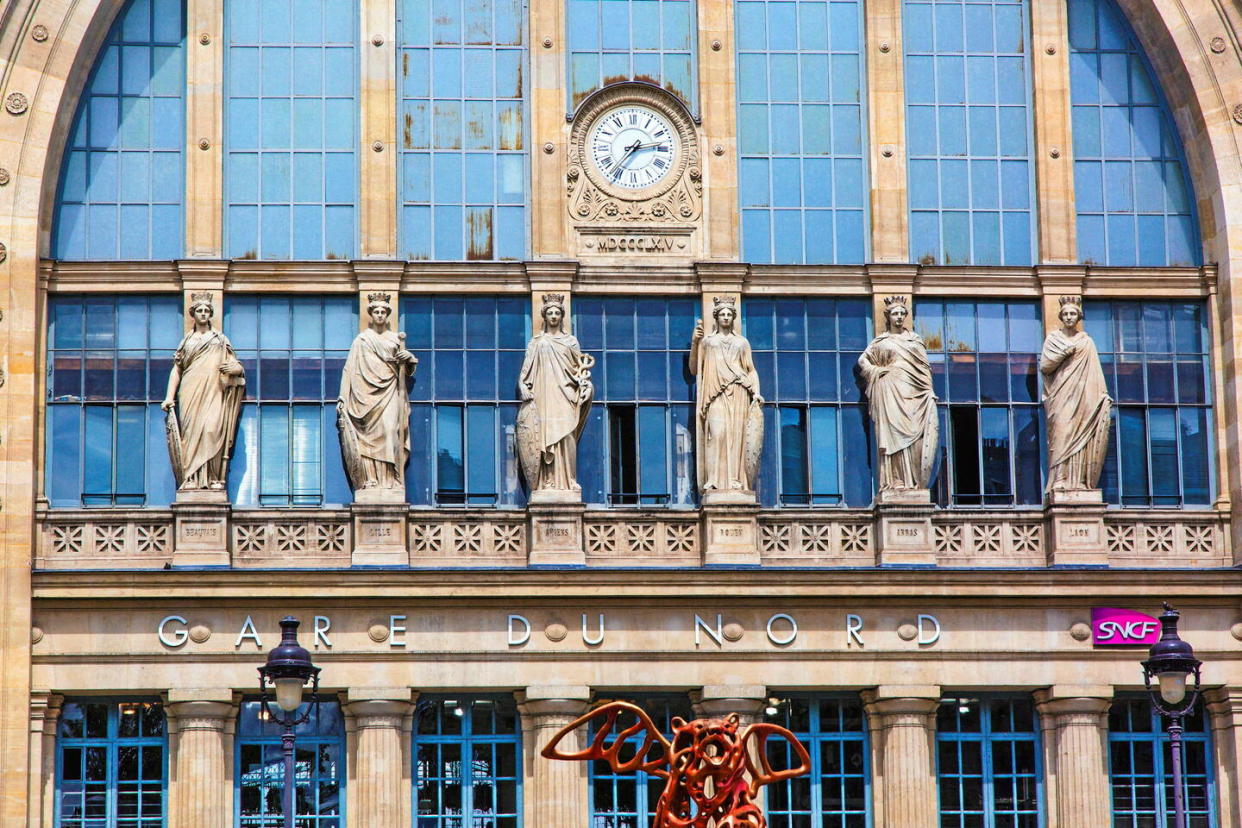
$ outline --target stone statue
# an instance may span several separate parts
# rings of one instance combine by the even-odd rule
[[[930,365],[922,338],[906,327],[909,316],[908,300],[903,296],[885,297],[886,331],[873,339],[858,361],[867,389],[867,394],[879,455],[879,486],[881,493],[905,490],[926,490],[934,463],[938,438],[938,415]]]
[[[714,331],[705,336],[702,319],[697,321],[690,348],[689,369],[697,378],[697,471],[699,487],[704,503],[754,503],[754,488],[763,442],[763,402],[748,340],[734,332],[737,314],[734,299],[724,296],[714,297]]]
[[[565,331],[564,294],[544,294],[542,310],[543,331],[535,335],[528,344],[518,384],[519,393],[522,403],[517,416],[517,451],[523,474],[530,488],[532,502],[564,501],[576,502],[581,499],[581,487],[576,480],[577,442],[586,424],[594,393],[590,370],[596,361],[588,354],[583,354],[576,338]]]
[[[1043,346],[1039,368],[1045,379],[1043,401],[1046,415],[1048,438],[1048,489],[1050,493],[1096,489],[1107,451],[1112,404],[1096,347],[1090,336],[1079,328],[1083,310],[1076,296],[1061,297],[1059,316],[1062,327],[1049,333]]]
[[[404,501],[404,471],[410,454],[408,381],[416,369],[417,359],[404,345],[405,335],[390,330],[391,298],[388,293],[370,293],[368,297],[369,326],[354,339],[343,370],[337,408],[342,455],[346,471],[355,492],[372,492],[368,498],[397,501]]]
[[[193,327],[183,338],[174,355],[165,398],[160,407],[167,413],[166,425],[170,458],[179,490],[224,490],[233,447],[245,383],[244,370],[227,338],[211,327],[214,310],[211,293],[193,293],[191,297],[190,313],[193,319]]]

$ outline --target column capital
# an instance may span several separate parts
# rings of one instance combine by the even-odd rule
[[[932,685],[909,686],[903,685],[886,685],[862,691],[861,695],[865,710],[872,722],[872,726],[878,729],[915,726],[931,730],[934,726],[934,718],[940,704],[940,687]]]
[[[551,290],[568,290],[577,276],[578,270],[578,262],[570,260],[538,260],[524,262],[524,268],[532,290],[536,292]]]
[[[1114,693],[1111,685],[1055,685],[1048,688],[1036,690],[1033,694],[1037,709],[1043,720],[1054,727],[1072,724],[1101,724],[1112,705]]]
[[[30,728],[32,732],[43,732],[48,722],[54,726],[59,717],[64,698],[60,694],[41,692],[32,692],[30,696]]]
[[[691,691],[690,695],[693,709],[696,715],[707,717],[722,717],[736,712],[744,721],[754,721],[762,716],[768,693],[764,685],[705,685],[699,690]]]
[[[192,688],[188,689],[170,689],[166,695],[166,711],[168,715],[168,728],[171,734],[194,730],[209,730],[224,733],[230,728],[237,713],[238,701],[232,689],[216,688]]]
[[[729,262],[695,262],[695,270],[702,292],[740,292],[750,270],[749,265],[743,263]]]
[[[532,720],[562,720],[566,723],[586,712],[588,708],[591,696],[590,687],[583,685],[555,686],[540,685],[527,687],[525,691],[517,691],[515,695],[521,715]]]
[[[1203,699],[1211,718],[1212,726],[1215,731],[1236,726],[1242,727],[1242,687],[1222,687],[1207,688],[1203,693]]]

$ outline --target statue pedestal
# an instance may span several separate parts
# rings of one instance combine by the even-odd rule
[[[172,559],[172,566],[229,566],[231,562],[229,547],[229,518],[230,510],[227,491],[208,489],[204,490],[179,490],[171,507],[174,517],[175,535]]]
[[[1053,491],[1049,493],[1046,513],[1048,544],[1047,563],[1051,566],[1070,566],[1103,567],[1108,566],[1108,556],[1103,518],[1106,510],[1100,489],[1068,491]]]
[[[936,566],[936,558],[932,539],[931,516],[934,510],[928,489],[901,489],[897,490],[882,490],[877,494],[875,509],[877,521],[877,566]]]
[[[585,508],[577,492],[557,493],[574,495],[573,501],[555,501],[545,496],[538,499],[532,496],[527,509],[529,523],[528,564],[535,566],[585,566],[583,515]]]
[[[409,515],[409,507],[404,501],[404,494],[396,490],[377,490],[360,491],[355,496],[360,498],[368,492],[397,491],[401,496],[401,502],[385,502],[377,498],[357,499],[351,507],[354,544],[351,559],[352,566],[375,566],[404,567],[410,565],[410,560],[407,542]]]
[[[748,500],[740,503],[722,504],[715,498],[705,497],[702,509],[703,531],[703,565],[746,566],[759,566],[761,562],[758,545],[758,533],[757,516],[759,509],[752,494]]]

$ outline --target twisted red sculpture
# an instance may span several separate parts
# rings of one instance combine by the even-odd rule
[[[808,773],[811,762],[806,750],[791,732],[775,724],[759,723],[742,728],[736,712],[722,719],[699,719],[687,722],[677,717],[672,718],[673,739],[670,743],[641,708],[625,702],[610,702],[582,716],[560,730],[542,750],[542,756],[549,759],[586,761],[605,760],[617,774],[641,771],[667,780],[656,807],[652,828],[767,828],[765,817],[753,800],[762,786]],[[767,740],[774,736],[787,740],[800,764],[794,768],[774,771],[767,758]],[[590,746],[580,752],[562,753],[557,746],[566,735],[587,723],[595,723],[596,731]],[[619,715],[627,712],[638,720],[614,735]],[[629,741],[641,736],[641,742],[636,746]]]

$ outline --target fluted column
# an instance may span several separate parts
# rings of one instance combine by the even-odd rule
[[[169,691],[169,702],[167,706],[171,753],[169,764],[171,774],[170,789],[169,828],[230,828],[233,819],[231,770],[232,760],[231,738],[237,711],[231,690],[189,691]]]
[[[29,759],[28,828],[41,828],[52,823],[54,811],[55,739],[58,720],[64,698],[54,693],[31,693],[29,728]]]
[[[935,724],[940,692],[937,686],[883,686],[862,693],[871,733],[873,786],[876,818],[875,825],[887,828],[934,828],[939,824],[935,766]]]
[[[1111,824],[1111,795],[1107,760],[1108,715],[1113,693],[1111,686],[1058,686],[1035,692],[1043,738],[1049,828],[1077,828],[1083,826]]]
[[[359,828],[403,828],[410,824],[409,720],[414,708],[414,696],[408,688],[349,688],[343,708],[350,728],[350,785],[347,793],[349,825]]]
[[[1217,770],[1216,789],[1218,797],[1219,828],[1242,828],[1242,689],[1235,687],[1221,687],[1208,690],[1204,693],[1210,718],[1215,758],[1214,764]]]
[[[524,824],[541,828],[581,828],[589,822],[587,787],[588,762],[548,760],[539,754],[556,732],[586,711],[590,695],[589,687],[584,686],[532,687],[517,694],[524,738]],[[561,743],[564,751],[582,750],[586,747],[584,727]]]

